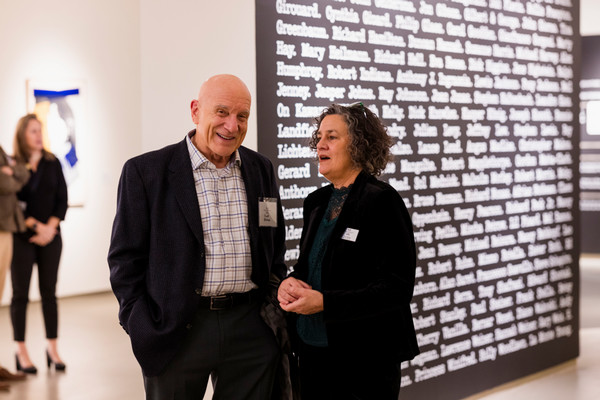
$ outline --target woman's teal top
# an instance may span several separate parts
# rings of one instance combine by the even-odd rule
[[[344,202],[350,190],[352,185],[348,187],[343,187],[339,189],[334,189],[324,216],[320,223],[310,250],[308,261],[308,272],[307,283],[315,290],[322,291],[322,264],[332,232],[342,208]],[[326,330],[322,311],[318,313],[309,315],[299,315],[297,322],[297,331],[299,336],[303,342],[309,345],[317,347],[328,347]]]

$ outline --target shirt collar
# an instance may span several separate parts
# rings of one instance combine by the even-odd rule
[[[191,140],[191,137],[195,135],[195,130],[191,130],[186,136],[186,141],[190,158],[192,165],[193,171],[202,167],[208,167],[212,166],[214,169],[214,164],[209,161],[196,147]],[[225,168],[231,168],[232,165],[236,165],[240,168],[242,163],[238,148],[237,148],[229,162]]]

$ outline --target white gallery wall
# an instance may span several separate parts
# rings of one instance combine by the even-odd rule
[[[600,35],[600,25],[598,21],[600,17],[600,1],[596,0],[580,0],[580,32],[582,36],[591,36]]]
[[[256,96],[255,31],[254,0],[224,0],[228,5],[224,5],[222,1],[196,0],[141,0],[141,59],[142,151],[148,151],[181,140],[188,131],[194,128],[189,112],[191,100],[197,97],[199,87],[206,78],[219,73],[230,73],[239,76],[248,86],[254,100]],[[243,144],[256,150],[256,107],[253,107],[247,136]]]
[[[0,0],[0,143],[10,153],[16,121],[26,113],[26,79],[77,79],[85,82],[84,90],[86,119],[85,133],[79,139],[79,153],[87,188],[85,204],[79,208],[70,208],[63,226],[64,250],[59,274],[58,295],[64,296],[110,290],[106,259],[116,199],[116,189],[121,168],[125,160],[137,154],[181,140],[186,132],[193,128],[189,114],[189,104],[204,79],[216,73],[232,73],[238,75],[248,84],[252,95],[256,97],[255,36],[255,8],[253,0],[217,2],[206,0],[107,0],[101,1],[55,0],[51,2],[36,0]],[[581,0],[581,35],[600,35],[600,2],[596,0]],[[255,106],[245,144],[255,150],[257,139]],[[8,304],[11,293],[9,280],[5,288],[2,304]],[[36,281],[32,284],[31,299],[38,299]]]
[[[58,294],[63,296],[109,289],[106,259],[112,217],[115,207],[115,187],[123,160],[140,152],[140,23],[139,0],[107,0],[94,2],[73,0],[35,1],[30,0],[0,0],[0,143],[10,153],[17,120],[26,113],[26,80],[81,80],[85,111],[85,124],[78,138],[78,155],[82,165],[82,176],[86,185],[84,207],[70,208],[62,227],[64,247],[59,273]],[[39,299],[36,274],[30,291],[32,299]],[[11,297],[11,283],[7,280],[3,298],[4,305]]]

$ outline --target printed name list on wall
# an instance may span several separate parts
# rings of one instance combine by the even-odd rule
[[[313,120],[328,104],[361,102],[382,118],[395,142],[392,150],[395,157],[381,177],[402,194],[413,221],[418,255],[417,279],[413,301],[414,318],[422,354],[402,366],[402,398],[460,398],[576,357],[578,353],[579,201],[578,190],[579,128],[578,121],[579,3],[571,0],[465,0],[443,1],[419,0],[340,0],[334,1],[256,0],[258,149],[274,161],[284,210],[287,246],[286,261],[292,267],[299,254],[298,243],[302,230],[302,199],[324,183],[307,142],[314,128]]]
[[[581,222],[581,253],[591,253],[600,254],[600,241],[598,237],[598,228],[600,224],[600,36],[582,37],[582,62],[580,88],[580,105],[581,109],[580,118],[580,149],[581,153],[579,166],[580,174],[580,200]]]

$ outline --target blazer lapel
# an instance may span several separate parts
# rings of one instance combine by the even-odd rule
[[[308,221],[303,228],[303,234],[305,236],[299,253],[308,255],[311,249],[307,246],[312,246],[314,238],[325,213],[331,193],[332,193],[330,187],[329,190],[322,190],[322,192],[318,194],[318,198],[314,199],[316,206],[311,210]]]
[[[264,180],[257,177],[256,175],[261,173],[261,167],[253,157],[248,157],[244,146],[238,149],[241,161],[241,173],[246,195],[247,202],[248,228],[250,243],[252,264],[253,270],[251,278],[254,280],[261,264],[260,259],[261,250],[258,216],[258,205],[259,197],[265,197],[265,190],[262,185]]]
[[[328,244],[322,267],[322,275],[324,280],[329,276],[331,269],[333,266],[331,257],[333,249],[344,239],[341,239],[347,228],[357,228],[359,227],[350,225],[356,214],[359,204],[359,195],[362,191],[368,179],[369,175],[364,172],[361,172],[355,181],[344,203],[340,214],[331,234]]]
[[[350,221],[355,214],[358,207],[358,201],[357,193],[361,192],[369,176],[369,175],[362,171],[357,177],[343,205],[342,209],[335,226],[330,240],[341,238],[347,228],[356,228],[348,225]]]
[[[197,196],[189,154],[187,147],[186,138],[177,147],[169,165],[169,174],[168,179],[180,207],[187,221],[189,226],[199,243],[203,244],[203,231]]]
[[[247,200],[247,207],[249,228],[254,231],[258,226],[258,197],[264,197],[264,193],[259,193],[260,189],[260,180],[254,178],[252,174],[260,173],[260,169],[255,160],[250,157],[246,157],[243,148],[240,146],[239,152],[241,160],[241,168],[242,178],[244,183]]]

